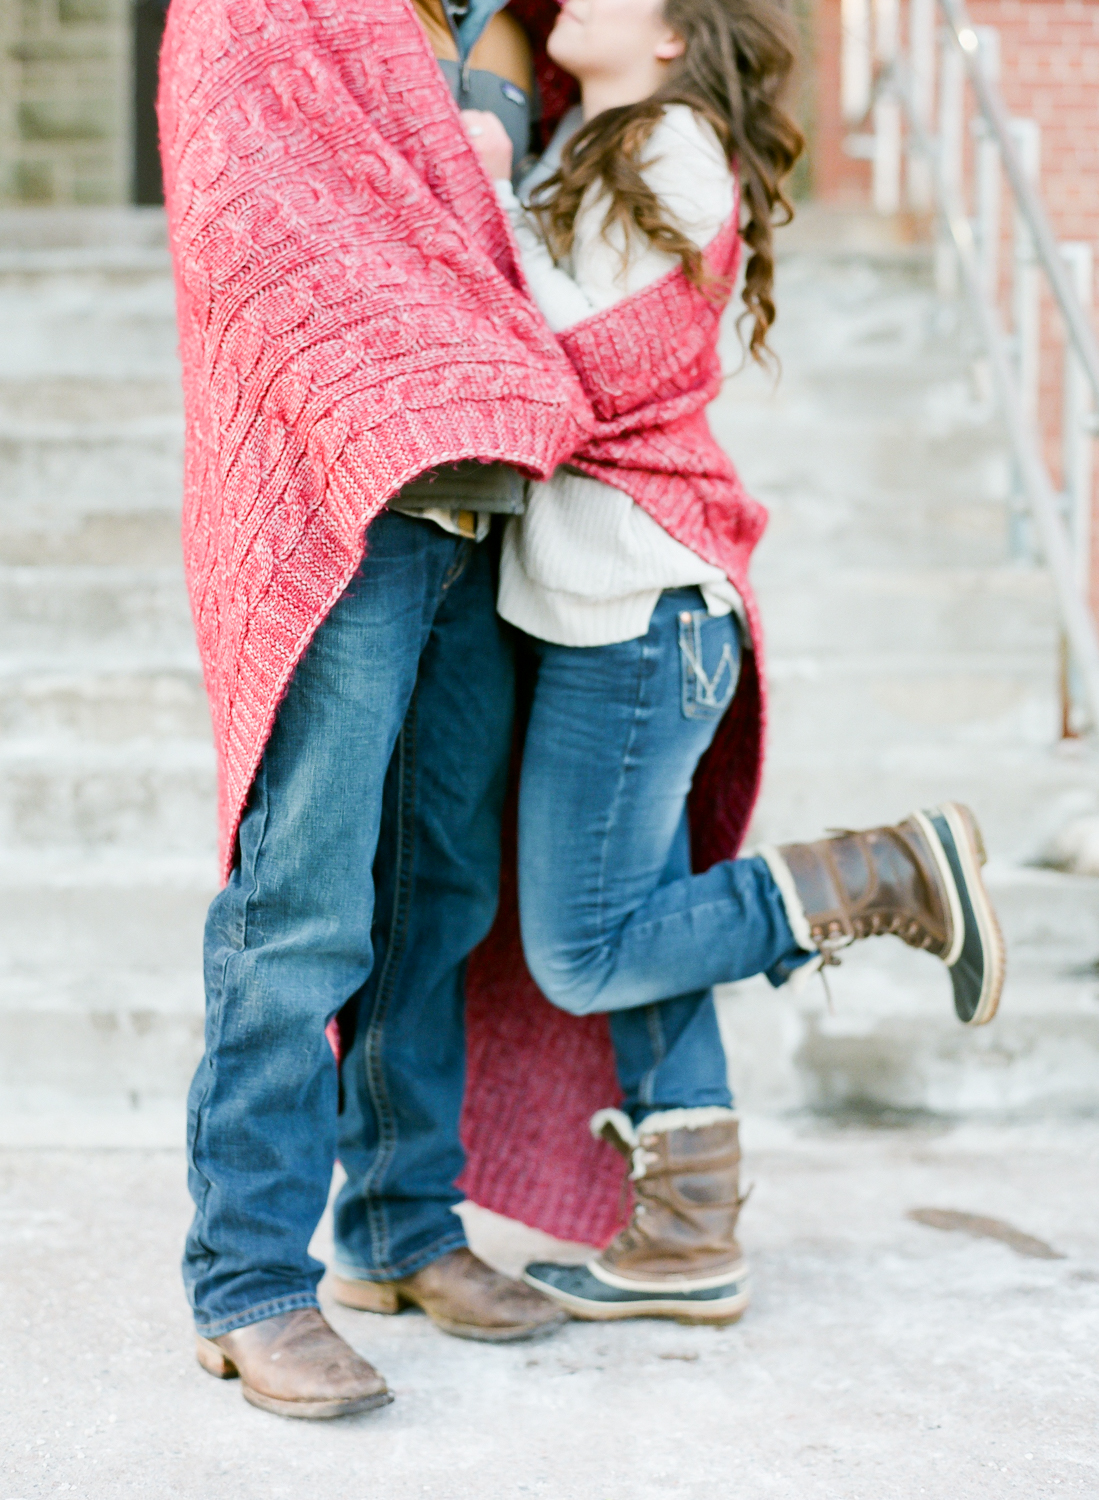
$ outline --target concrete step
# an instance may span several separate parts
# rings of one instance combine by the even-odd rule
[[[770,764],[753,838],[811,838],[828,826],[878,824],[950,795],[975,806],[995,858],[987,876],[1010,944],[1010,982],[997,1024],[975,1034],[956,1025],[942,966],[891,941],[858,945],[831,980],[837,1013],[828,1015],[818,980],[797,994],[754,982],[722,996],[720,1008],[743,1105],[753,1108],[848,1110],[867,1106],[951,1112],[1099,1108],[1099,881],[1022,868],[1069,808],[1095,796],[1097,759],[1078,747],[1055,751],[1059,630],[1044,574],[1006,565],[1006,450],[963,316],[934,297],[927,254],[821,255],[800,250],[783,258],[775,344],[786,368],[777,392],[752,369],[728,381],[712,412],[713,425],[773,517],[755,570],[767,626],[772,699]],[[0,646],[0,1102],[42,1109],[78,1098],[115,1105],[181,1097],[201,1048],[200,934],[214,888],[214,777],[207,716],[179,563],[180,409],[173,299],[162,216],[0,216]]]
[[[771,744],[777,747],[795,743],[805,725],[811,726],[815,746],[852,748],[853,726],[857,726],[857,755],[863,758],[871,747],[884,751],[901,742],[910,748],[934,744],[1028,746],[1044,752],[1059,734],[1061,710],[1057,664],[1050,652],[980,653],[944,652],[940,654],[871,651],[838,655],[769,656],[767,663]]]
[[[1058,641],[1050,582],[1046,573],[1024,568],[860,568],[844,566],[803,570],[771,553],[753,572],[761,607],[768,653],[777,656],[855,652],[945,653],[956,650],[972,653],[1056,652]]]
[[[62,568],[88,566],[182,570],[178,485],[172,485],[170,475],[175,466],[167,453],[162,472],[151,478],[142,454],[133,465],[143,477],[127,487],[139,506],[109,508],[106,494],[95,496],[103,508],[79,507],[74,503],[59,507],[28,503],[17,511],[0,514],[0,557],[10,566]],[[53,485],[38,488],[73,502],[80,492]],[[123,455],[133,460],[132,450]]]
[[[128,1104],[134,1108],[159,1101],[183,1101],[202,1050],[203,1017],[200,964],[193,960],[185,970],[169,974],[161,970],[99,975],[67,971],[60,963],[48,977],[0,977],[0,1108],[21,1111]]]
[[[863,749],[858,724],[853,724],[847,747],[815,744],[811,727],[799,722],[789,729],[779,726],[772,735],[763,789],[749,835],[751,842],[779,842],[817,838],[826,827],[867,827],[897,821],[915,808],[950,799],[970,804],[979,819],[991,857],[1017,864],[1035,858],[1054,830],[1086,800],[1094,798],[1099,768],[1095,754],[1072,742],[1046,750],[996,745],[911,744],[902,742]]]
[[[138,647],[146,652],[184,647],[193,640],[193,628],[181,570],[177,567],[156,568],[27,566],[0,568],[0,633],[7,653],[30,652],[38,656],[53,653],[64,656],[76,645],[81,651],[128,652]]]
[[[941,371],[929,370],[924,359],[916,359],[904,375],[891,369],[853,371],[837,362],[815,374],[798,359],[796,370],[785,370],[777,387],[759,372],[746,370],[730,378],[710,410],[711,426],[742,468],[750,462],[754,482],[766,482],[771,475],[794,474],[837,494],[853,485],[857,495],[872,495],[894,485],[916,498],[925,493],[929,472],[947,495],[963,499],[971,492],[983,494],[1006,483],[1003,428],[989,395],[976,386],[970,370],[954,361]]]
[[[27,671],[0,663],[0,735],[5,739],[46,739],[81,743],[169,737],[209,740],[209,712],[197,656],[192,652],[176,664],[162,658],[144,664],[131,662],[112,669],[109,659],[89,662],[82,668],[75,662],[48,670]]]
[[[42,264],[31,254],[22,265],[0,256],[0,322],[5,334],[0,346],[0,380],[98,377],[132,380],[144,376],[169,379],[178,366],[173,284],[165,257],[158,257],[156,263],[74,266]]]
[[[971,489],[961,496],[924,491],[885,503],[880,493],[861,495],[841,485],[826,489],[823,476],[759,478],[759,465],[750,465],[755,476],[748,485],[754,495],[766,503],[770,520],[757,553],[755,568],[778,570],[780,558],[804,573],[831,567],[836,562],[859,568],[998,567],[1009,561],[1008,515],[1001,496],[988,497]]]
[[[906,950],[896,940],[884,939],[853,949],[829,981],[834,1008],[830,1012],[820,979],[812,979],[797,996],[771,991],[762,980],[719,993],[719,1012],[732,1078],[744,1108],[839,1112],[888,1110],[946,1115],[1017,1115],[1021,1113],[1094,1113],[1099,1107],[1099,974],[1050,978],[1044,967],[1011,964],[999,1013],[989,1027],[963,1028],[954,1016],[948,975],[936,961]]]
[[[959,378],[933,392],[921,391],[927,410],[905,413],[892,408],[880,388],[866,393],[860,407],[837,409],[838,396],[829,388],[813,391],[802,374],[773,391],[729,386],[710,409],[710,424],[753,492],[807,491],[838,499],[875,499],[888,506],[905,503],[920,504],[936,499],[967,503],[974,498],[1002,500],[1010,483],[1002,432],[985,401],[976,404]],[[939,406],[947,408],[949,419],[940,415]]]
[[[0,859],[0,973],[28,976],[52,973],[62,953],[62,968],[77,973],[167,972],[193,968],[199,951],[205,911],[218,886],[213,855],[143,854],[99,848],[92,850],[6,852]],[[1028,973],[1044,966],[1046,978],[1076,978],[1099,958],[1099,879],[992,862],[984,874],[1009,948],[1013,968],[1022,962]],[[939,972],[925,957],[899,949],[901,966],[917,974]],[[858,951],[888,956],[896,944],[884,942],[862,945]]]
[[[172,369],[159,378],[136,379],[124,377],[45,375],[34,378],[9,378],[0,380],[0,431],[11,440],[40,431],[46,436],[56,435],[61,441],[72,435],[69,423],[78,435],[86,424],[94,437],[99,424],[120,424],[124,434],[132,430],[130,424],[150,422],[154,418],[175,419],[165,428],[182,431],[182,398],[178,370]]]
[[[27,718],[37,707],[39,724],[60,718],[65,729],[36,739],[10,739],[0,747],[0,837],[16,847],[91,846],[98,840],[136,850],[190,850],[207,848],[213,831],[213,752],[206,738],[126,739],[114,733],[132,722],[182,725],[202,721],[201,704],[194,681],[165,679],[151,704],[138,704],[140,685],[121,675],[116,681],[117,699],[98,701],[85,685],[57,682],[39,704],[23,702]],[[970,804],[981,822],[990,851],[1000,859],[1034,858],[1061,817],[1095,789],[1095,760],[989,742],[955,746],[883,742],[876,748],[835,739],[800,748],[785,742],[781,720],[774,725],[764,790],[749,837],[756,843],[812,838],[829,826],[870,826],[904,817],[912,808],[949,798]],[[82,719],[100,738],[76,737]]]
[[[45,207],[0,210],[0,252],[30,252],[36,257],[56,251],[83,250],[111,254],[136,250],[152,250],[164,252],[167,246],[167,228],[165,210],[159,207],[96,207],[64,208]]]
[[[26,424],[0,423],[0,496],[5,504],[0,523],[0,555],[6,564],[49,562],[60,549],[67,561],[93,563],[101,560],[94,545],[87,556],[74,547],[71,537],[56,543],[49,533],[56,530],[63,539],[91,509],[101,516],[115,510],[131,511],[135,506],[174,512],[177,526],[182,488],[182,421],[174,416],[153,417],[124,424],[36,424],[38,431]]]
[[[68,744],[48,737],[38,741],[9,740],[0,747],[0,845],[6,849],[87,850],[102,847],[149,853],[206,853],[214,847],[216,786],[213,750],[207,741],[178,738],[101,743]]]
[[[31,850],[0,855],[0,974],[50,982],[59,971],[76,976],[119,976],[131,972],[177,974],[192,984],[201,971],[202,932],[206,909],[218,886],[214,855],[117,854],[101,848],[53,853]]]
[[[1099,878],[1067,875],[1056,871],[994,862],[985,867],[985,879],[1014,963],[1016,958],[1025,964],[1027,974],[1043,969],[1056,977],[1078,977],[1081,970],[1094,965],[1099,957]]]
[[[836,564],[905,566],[996,564],[1006,557],[1005,503],[1011,483],[1003,426],[973,357],[976,350],[958,308],[941,302],[910,267],[796,256],[779,266],[779,318],[772,338],[783,365],[779,381],[751,366],[732,374],[710,412],[712,426],[736,462],[748,487],[771,511],[772,525],[759,552],[760,568],[778,551],[785,562],[824,572]]]

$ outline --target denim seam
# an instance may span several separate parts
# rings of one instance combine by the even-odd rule
[[[194,1108],[194,1130],[189,1153],[191,1165],[203,1182],[202,1202],[195,1201],[197,1215],[203,1215],[212,1184],[199,1162],[199,1146],[206,1106],[213,1080],[213,1069],[208,1065],[203,1090]],[[247,938],[247,909],[257,884],[253,866],[251,888],[244,900],[240,948],[230,947],[223,961],[216,1004],[217,1034],[212,1046],[208,1046],[203,1050],[206,1057],[216,1052],[221,1038],[227,982],[227,971],[231,961],[245,950]],[[256,775],[256,782],[264,777],[263,816],[256,852],[257,857],[266,833],[269,801],[266,792],[266,780],[262,760]]]
[[[629,924],[631,935],[638,932],[643,933],[658,926],[667,919],[667,914],[659,917],[655,917],[645,922],[639,922],[635,924],[630,920]],[[692,914],[722,908],[730,898],[726,897],[724,901],[719,900],[693,904],[691,908]]]
[[[242,914],[241,946],[239,952],[246,952],[249,910],[258,888],[258,879],[256,871],[256,865],[262,851],[268,827],[270,805],[265,764],[262,760],[256,774],[257,784],[262,777],[263,795],[263,809],[258,838],[252,860],[250,888],[244,898]]]
[[[652,1104],[656,1074],[668,1055],[659,1005],[655,1004],[646,1007],[646,1023],[653,1056],[652,1065],[644,1074],[638,1089],[639,1102],[648,1105]]]
[[[404,947],[412,874],[414,818],[408,816],[409,790],[415,799],[416,722],[416,695],[414,690],[398,742],[399,768],[397,802],[397,863],[389,944],[375,995],[375,1003],[364,1041],[363,1064],[366,1087],[378,1119],[379,1139],[375,1156],[361,1184],[373,1248],[382,1262],[387,1261],[389,1248],[388,1227],[384,1207],[371,1198],[371,1190],[378,1184],[392,1160],[397,1146],[396,1124],[385,1080],[382,1056],[387,1012]]]
[[[291,1294],[262,1303],[211,1324],[195,1323],[196,1331],[205,1338],[215,1338],[288,1311],[311,1307],[320,1307],[316,1294],[303,1292]]]
[[[643,641],[636,657],[637,669],[637,678],[632,720],[623,749],[617,782],[608,809],[603,831],[603,844],[600,856],[600,866],[597,887],[597,936],[601,943],[605,940],[604,921],[604,902],[611,833],[619,810],[626,780],[628,759],[636,737],[638,712],[644,700],[647,675],[645,669],[652,653]]]
[[[476,544],[469,541],[463,541],[455,557],[444,576],[440,586],[440,597],[446,593],[468,567],[473,555],[473,548]]]

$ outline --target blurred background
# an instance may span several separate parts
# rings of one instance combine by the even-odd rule
[[[817,980],[793,996],[756,983],[730,988],[720,1002],[734,1079],[746,1109],[906,1119],[1078,1114],[1099,1109],[1099,794],[1093,732],[1099,713],[1099,649],[1095,641],[1094,440],[1099,371],[1091,311],[1099,230],[1099,5],[1062,0],[849,0],[797,0],[805,57],[798,100],[810,150],[796,177],[798,216],[779,236],[779,380],[743,368],[734,325],[727,328],[727,383],[711,414],[716,430],[773,519],[755,570],[768,628],[772,702],[769,768],[753,840],[817,836],[825,827],[876,824],[947,796],[971,803],[986,831],[991,884],[1009,940],[1009,980],[999,1019],[977,1034],[958,1028],[941,966],[891,940],[862,945],[833,977],[834,1012]],[[8,1143],[169,1144],[182,1138],[182,1100],[201,1046],[200,926],[214,886],[214,755],[178,553],[182,422],[153,99],[164,7],[155,0],[0,0],[0,1138]]]

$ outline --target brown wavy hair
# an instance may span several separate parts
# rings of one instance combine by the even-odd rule
[[[796,30],[781,0],[665,0],[663,20],[686,45],[660,89],[639,103],[607,109],[586,123],[566,145],[559,169],[534,191],[532,207],[552,255],[560,263],[572,248],[576,215],[587,188],[597,182],[610,199],[603,225],[604,235],[616,223],[622,224],[628,246],[631,231],[638,231],[657,247],[680,258],[686,277],[705,291],[709,281],[701,252],[664,213],[642,175],[644,145],[667,105],[685,104],[712,126],[742,189],[742,237],[751,252],[746,266],[741,323],[751,320],[748,351],[760,364],[768,361],[767,334],[775,318],[772,224],[789,222],[794,211],[781,185],[803,149],[804,138],[786,108],[797,52]]]

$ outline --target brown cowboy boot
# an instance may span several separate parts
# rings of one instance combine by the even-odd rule
[[[409,1304],[419,1306],[441,1330],[458,1337],[493,1343],[513,1342],[547,1336],[568,1320],[558,1307],[526,1285],[497,1272],[464,1247],[445,1254],[415,1274],[401,1280],[379,1282],[353,1280],[330,1273],[329,1282],[334,1299],[346,1307],[393,1315]]]
[[[244,1398],[256,1407],[288,1417],[320,1419],[348,1415],[388,1404],[393,1399],[382,1376],[332,1329],[318,1309],[312,1307],[285,1312],[212,1339],[197,1336],[196,1355],[203,1368],[221,1379],[241,1378]]]
[[[980,873],[986,858],[979,829],[971,811],[960,804],[948,803],[916,813],[897,825],[856,832],[844,831],[817,842],[760,849],[782,894],[794,936],[803,949],[820,952],[824,963],[837,963],[836,950],[860,939],[889,933],[942,959],[951,973],[956,1013],[963,1024],[978,1025],[991,1020],[998,1006],[1005,974],[1005,950],[998,923]]]
[[[735,1232],[740,1209],[738,1119],[732,1110],[710,1107],[666,1111],[648,1116],[635,1130],[627,1115],[617,1109],[599,1111],[591,1122],[592,1133],[614,1145],[631,1163],[630,1177],[637,1197],[630,1222],[601,1254],[581,1267],[536,1262],[526,1267],[525,1280],[581,1320],[612,1320],[636,1317],[664,1317],[687,1323],[725,1324],[737,1320],[748,1306],[747,1269]]]

